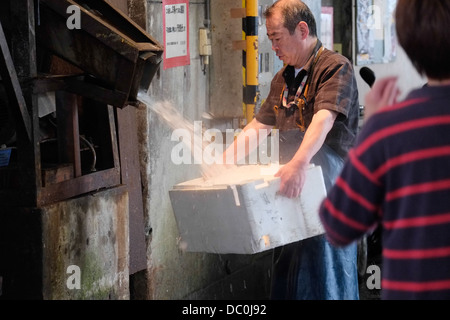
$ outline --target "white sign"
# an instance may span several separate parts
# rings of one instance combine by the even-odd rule
[[[165,55],[165,61],[164,68],[166,69],[172,67],[180,66],[189,64],[189,32],[188,9],[188,2],[184,1],[174,0],[175,1],[166,0],[163,7],[164,13],[164,33]]]

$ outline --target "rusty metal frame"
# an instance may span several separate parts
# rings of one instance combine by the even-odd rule
[[[14,182],[4,188],[0,188],[0,207],[39,207],[103,189],[121,185],[121,175],[115,116],[113,106],[107,105],[107,110],[112,151],[111,149],[113,167],[109,169],[85,175],[81,175],[79,152],[80,150],[77,131],[78,121],[76,111],[77,106],[73,96],[64,92],[74,91],[79,94],[86,88],[85,84],[77,86],[80,81],[72,77],[55,77],[51,79],[36,79],[33,73],[22,75],[25,79],[20,83],[0,20],[0,68],[3,84],[13,104],[10,106],[14,112],[15,122],[22,124],[17,126],[19,158],[17,167],[11,168],[2,168],[0,175],[9,175]],[[59,107],[63,106],[63,115],[66,125],[63,134],[66,141],[61,142],[64,147],[64,154],[75,165],[75,177],[69,180],[44,186],[42,182],[38,133],[37,94],[50,91],[61,91],[63,99]],[[29,57],[23,57],[30,63],[29,70],[36,70],[35,44],[33,36],[34,14],[32,0],[27,0],[28,6],[24,9],[28,15],[21,23],[26,22],[29,29],[30,50],[28,51]]]
[[[30,141],[32,137],[32,128],[31,121],[22,91],[14,65],[12,59],[1,22],[0,20],[0,74],[9,96],[10,101],[14,104],[13,113],[20,117],[20,122],[24,128]],[[15,112],[19,110],[19,113]]]
[[[121,108],[136,104],[139,83],[133,81],[142,73],[145,66],[150,66],[149,70],[144,71],[153,76],[145,78],[148,85],[162,60],[163,47],[132,20],[103,0],[40,0],[40,16],[41,24],[38,28],[37,35],[39,41],[57,55],[97,78],[101,79],[101,83],[94,83],[90,80],[88,85],[83,83],[84,79],[72,80],[70,87],[86,94],[91,94],[93,99],[99,99],[97,94],[92,92],[92,86],[96,85],[95,91],[100,92],[103,99],[108,99],[111,105]],[[81,30],[69,30],[66,26],[67,8],[72,5],[79,6],[82,24]],[[70,46],[61,46],[60,43],[70,43]],[[108,69],[102,66],[108,64]]]

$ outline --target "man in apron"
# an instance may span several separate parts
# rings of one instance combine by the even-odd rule
[[[341,170],[349,149],[353,146],[358,127],[359,111],[358,91],[352,64],[343,56],[324,48],[317,37],[316,24],[313,14],[304,2],[297,0],[279,0],[266,10],[265,14],[268,36],[272,43],[272,48],[286,66],[272,78],[270,94],[253,121],[247,125],[233,147],[243,142],[247,130],[254,132],[269,132],[276,127],[280,132],[280,163],[284,165],[276,175],[281,180],[280,193],[289,198],[298,197],[304,184],[307,170],[311,163],[321,166],[323,171],[327,190],[331,187]],[[350,300],[359,299],[357,265],[357,244],[337,250],[327,242],[323,235],[274,249],[271,299],[303,300]]]

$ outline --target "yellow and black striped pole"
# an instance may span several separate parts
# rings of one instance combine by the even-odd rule
[[[259,94],[259,71],[258,28],[258,15],[258,0],[243,0],[243,7],[246,8],[246,16],[243,20],[243,36],[246,43],[246,49],[243,54],[243,64],[244,86],[244,115],[248,124],[252,121],[255,115],[255,110]]]

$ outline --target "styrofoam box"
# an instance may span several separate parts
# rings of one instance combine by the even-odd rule
[[[230,171],[225,172],[221,178],[215,178],[209,181],[202,178],[190,181],[174,186],[169,193],[179,232],[182,249],[188,252],[200,252],[222,254],[255,254],[288,244],[323,234],[324,230],[319,218],[318,211],[320,205],[326,195],[326,191],[321,166],[312,166],[307,172],[307,177],[305,185],[299,198],[292,199],[279,195],[280,183],[280,178],[274,178],[274,170],[255,165],[238,167]]]

